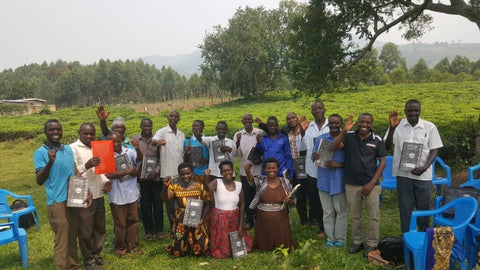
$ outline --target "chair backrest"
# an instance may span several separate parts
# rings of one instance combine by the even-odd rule
[[[470,222],[476,213],[478,208],[478,204],[476,200],[470,197],[462,197],[456,199],[445,205],[445,207],[450,207],[452,204],[455,208],[455,215],[453,219],[452,229],[453,229],[456,238],[462,243],[464,236],[466,227]]]
[[[0,218],[2,218],[1,215],[10,214],[11,214],[11,210],[9,206],[6,202],[1,202],[0,200]]]
[[[469,166],[468,173],[468,181],[476,181],[474,180],[480,181],[480,179],[475,179],[474,176],[474,171],[479,170],[480,168],[480,163],[477,164],[477,165],[470,167]]]
[[[7,197],[8,191],[3,189],[0,189],[0,202],[8,203],[7,202]]]
[[[386,156],[386,164],[385,169],[384,169],[382,174],[383,180],[394,180],[397,178],[392,175],[393,160],[393,156]]]

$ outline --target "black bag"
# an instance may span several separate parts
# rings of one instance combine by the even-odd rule
[[[19,227],[24,228],[22,229],[27,229],[35,225],[35,221],[33,215],[31,212],[20,216],[19,221]],[[17,211],[21,209],[28,208],[28,203],[22,200],[16,200],[11,204],[10,208],[12,212],[13,212]]]
[[[453,200],[462,197],[471,197],[475,199],[476,199],[480,206],[480,190],[473,187],[468,186],[464,187],[456,187],[446,186],[444,190],[443,200],[442,201],[442,205],[444,205]],[[443,213],[443,216],[447,218],[452,218],[454,217],[455,209],[451,208],[449,209]]]
[[[389,236],[381,240],[378,245],[378,248],[380,252],[380,256],[384,259],[396,265],[398,265],[403,264],[404,260],[403,247],[403,239],[400,237]]]

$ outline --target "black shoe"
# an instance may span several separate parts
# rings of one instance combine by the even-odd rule
[[[249,230],[253,228],[254,227],[254,223],[250,221],[248,222],[246,222],[245,226],[247,230]]]
[[[108,261],[103,259],[103,258],[99,256],[100,257],[95,257],[95,262],[96,264],[101,266],[104,265],[108,264],[109,263]]]
[[[359,252],[363,250],[364,248],[363,244],[356,244],[352,245],[349,249],[349,253],[351,254],[354,254]]]
[[[95,261],[93,261],[89,263],[84,265],[86,270],[97,270],[99,269],[96,264]]]
[[[364,257],[368,257],[368,254],[372,251],[377,250],[377,247],[367,246],[365,250]]]

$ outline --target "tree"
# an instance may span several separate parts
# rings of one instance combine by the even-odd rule
[[[407,79],[407,70],[404,68],[400,66],[393,70],[392,73],[390,75],[390,79],[393,84],[406,83]]]
[[[391,42],[389,42],[383,45],[380,55],[378,57],[383,68],[383,69],[386,73],[390,73],[395,69],[400,66],[406,68],[406,60],[400,56],[400,52],[398,49],[397,45]]]
[[[430,76],[430,74],[428,66],[423,58],[420,58],[418,62],[412,67],[411,72],[413,76],[415,82],[427,82]]]
[[[468,58],[457,55],[451,63],[451,67],[450,72],[456,75],[462,73],[471,73],[471,64],[469,59]]]
[[[450,72],[451,67],[449,59],[446,57],[441,60],[435,65],[434,69],[439,71],[442,72]]]

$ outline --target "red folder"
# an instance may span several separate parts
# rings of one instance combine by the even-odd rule
[[[112,173],[116,172],[115,161],[113,146],[113,140],[105,140],[103,141],[91,141],[91,147],[94,157],[99,157],[101,161],[99,165],[95,167],[95,174],[99,174]]]

